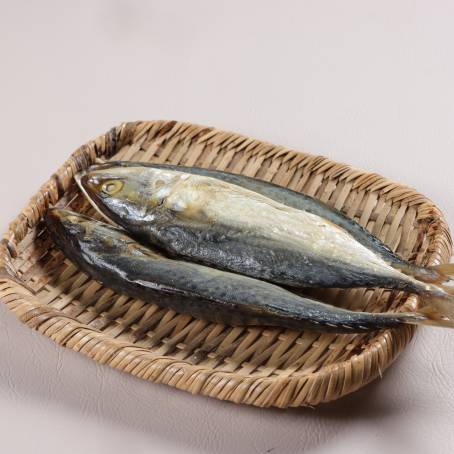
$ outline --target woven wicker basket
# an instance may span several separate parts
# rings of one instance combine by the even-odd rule
[[[409,342],[414,330],[411,326],[369,334],[353,335],[320,334],[272,329],[231,327],[199,320],[116,294],[83,274],[54,247],[40,220],[50,204],[68,205],[76,211],[94,213],[75,187],[73,175],[93,163],[97,157],[188,165],[214,168],[261,178],[312,195],[341,210],[367,228],[403,256],[419,263],[432,265],[447,262],[451,254],[451,239],[443,216],[434,204],[413,190],[372,174],[321,157],[293,151],[232,133],[197,125],[172,121],[124,123],[78,149],[39,191],[11,224],[0,246],[0,298],[23,322],[64,346],[83,353],[96,360],[145,379],[168,384],[181,389],[239,403],[280,407],[314,405],[339,398],[358,389],[379,376]],[[372,311],[397,310],[415,307],[418,299],[391,291],[357,289],[348,291],[332,290],[323,292],[323,297],[343,307]]]

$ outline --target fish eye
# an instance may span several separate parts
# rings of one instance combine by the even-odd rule
[[[113,195],[119,191],[123,188],[123,182],[122,182],[118,180],[111,180],[104,183],[101,188],[102,192],[103,192],[109,195]]]

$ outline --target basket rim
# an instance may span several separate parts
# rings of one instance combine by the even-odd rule
[[[134,375],[143,376],[146,369],[150,380],[168,383],[177,388],[218,398],[262,406],[276,406],[281,407],[316,404],[336,399],[358,389],[378,377],[397,357],[411,339],[415,330],[414,326],[405,325],[400,328],[379,332],[363,351],[335,364],[325,365],[314,373],[294,373],[290,376],[251,376],[246,378],[233,372],[210,369],[168,356],[157,357],[144,348],[113,339],[99,331],[47,306],[43,306],[14,273],[10,260],[17,255],[17,246],[31,229],[37,225],[50,204],[56,203],[69,187],[75,173],[87,167],[99,157],[112,157],[123,145],[140,142],[150,128],[159,125],[159,138],[177,132],[196,130],[199,134],[196,143],[234,143],[252,151],[252,155],[260,152],[268,157],[280,157],[291,166],[310,166],[309,171],[320,172],[333,171],[339,180],[354,181],[354,188],[377,190],[387,199],[395,202],[405,200],[408,205],[418,205],[423,217],[433,220],[429,252],[425,259],[425,264],[434,265],[448,261],[452,251],[452,242],[448,226],[441,211],[430,199],[408,186],[397,183],[380,175],[358,169],[350,165],[337,162],[324,157],[279,146],[232,132],[197,124],[167,120],[125,122],[76,149],[56,172],[49,178],[10,224],[0,243],[0,298],[19,318],[22,322],[52,338],[52,334],[46,332],[46,322],[51,319],[56,320],[67,329],[70,335],[57,343],[83,353],[99,362],[124,370],[124,363],[130,354],[134,367],[129,371]],[[289,400],[290,391],[305,386],[316,386],[325,389],[317,402],[296,403]],[[345,385],[345,377],[354,375],[354,362],[370,363],[369,373]],[[74,343],[74,339],[83,339],[89,344],[93,342],[103,344],[108,354],[100,355],[93,349],[86,349]],[[234,399],[219,396],[215,383],[220,382],[223,388],[234,390],[245,389]],[[409,296],[404,304],[414,307],[418,301],[415,296]],[[169,370],[173,372],[182,379],[165,379]],[[335,389],[334,394],[325,399],[328,389]],[[262,395],[266,390],[271,397],[263,399]],[[187,380],[194,384],[188,387]]]

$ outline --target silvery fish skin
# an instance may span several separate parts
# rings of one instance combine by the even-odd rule
[[[144,168],[150,168],[179,171],[191,174],[210,177],[245,188],[293,208],[317,215],[335,224],[350,234],[357,241],[381,257],[394,267],[425,282],[436,282],[444,280],[445,276],[436,269],[418,266],[403,259],[393,252],[390,248],[355,221],[336,209],[331,207],[315,198],[305,194],[265,181],[243,175],[203,168],[196,167],[126,161],[113,161],[99,166],[92,166],[96,169],[117,167]]]
[[[200,265],[166,258],[155,250],[147,248],[136,242],[119,229],[68,210],[52,209],[47,212],[45,221],[54,241],[67,257],[95,279],[118,292],[172,309],[211,321],[236,325],[269,326],[300,330],[308,329],[323,332],[350,333],[397,327],[403,323],[420,324],[453,325],[442,320],[434,320],[421,313],[373,313],[357,312],[334,307],[308,298],[301,297],[275,285],[248,277],[210,268]]]
[[[166,168],[118,165],[114,163],[95,166],[78,176],[78,183],[94,205],[110,219],[127,230],[139,241],[160,247],[170,255],[292,287],[350,288],[355,287],[378,287],[414,292],[426,298],[436,298],[451,302],[453,298],[445,288],[424,282],[405,274],[354,238],[349,232],[321,216],[286,205],[245,188],[214,178]]]

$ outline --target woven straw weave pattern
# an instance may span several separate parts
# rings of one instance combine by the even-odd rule
[[[172,121],[148,121],[122,124],[76,150],[31,200],[28,205],[11,224],[0,245],[0,299],[25,323],[61,345],[83,353],[96,360],[145,379],[168,384],[181,389],[239,403],[281,407],[311,405],[333,400],[356,390],[379,376],[411,340],[414,328],[410,326],[370,334],[348,335],[322,334],[265,328],[231,327],[199,320],[116,294],[83,274],[55,248],[40,220],[50,204],[67,205],[75,210],[95,215],[74,184],[73,175],[93,163],[96,158],[160,162],[225,170],[259,178],[309,194],[341,210],[367,228],[404,257],[428,265],[447,262],[451,254],[451,240],[447,226],[438,208],[426,198],[412,189],[319,156],[301,153],[232,133],[197,125]],[[318,295],[337,305],[359,310],[378,311],[408,309],[417,306],[417,299],[397,292],[378,290],[325,290]]]

